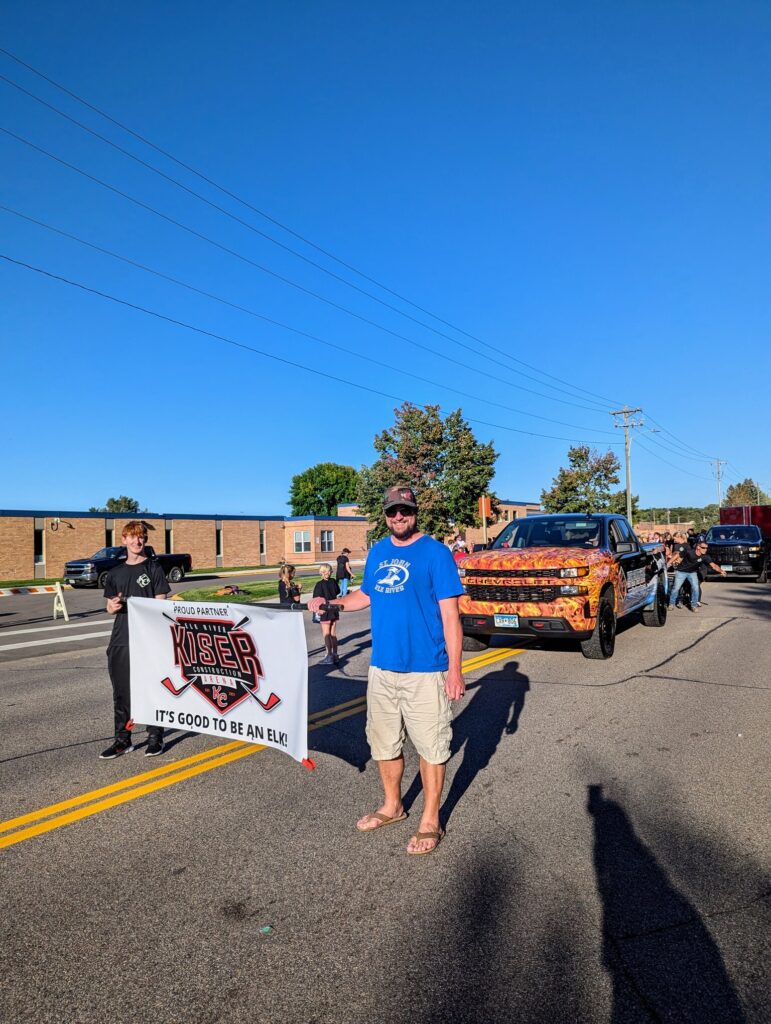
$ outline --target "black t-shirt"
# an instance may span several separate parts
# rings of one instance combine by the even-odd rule
[[[677,571],[688,573],[698,572],[700,568],[708,566],[713,560],[707,552],[702,555],[697,555],[694,549],[689,546],[685,546],[681,552],[681,561],[675,567]]]
[[[104,594],[105,598],[113,598],[122,593],[124,598],[137,597],[153,598],[157,595],[170,593],[171,588],[160,565],[152,559],[147,559],[134,565],[123,564],[110,570],[105,583]],[[129,646],[129,633],[127,607],[125,602],[120,611],[116,613],[109,647]]]
[[[337,582],[330,578],[320,580],[314,585],[313,598],[321,597],[328,602],[332,601],[339,596],[340,589]],[[320,613],[321,621],[330,621],[337,620],[339,613],[339,609],[333,609],[329,612],[324,612]]]
[[[347,579],[351,578],[351,573],[348,568],[349,561],[347,555],[341,555],[336,558],[337,563],[336,578],[338,580]]]

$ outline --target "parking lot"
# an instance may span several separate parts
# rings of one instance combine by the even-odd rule
[[[176,732],[164,757],[146,761],[141,749],[115,762],[97,760],[111,732],[111,698],[104,653],[110,626],[98,591],[67,592],[70,623],[51,622],[51,596],[0,597],[0,839],[4,901],[0,961],[5,981],[0,1006],[7,1021],[121,1022],[141,1018],[181,1022],[614,1021],[767,1021],[769,908],[768,752],[770,587],[732,580],[707,584],[705,609],[673,612],[664,630],[622,623],[613,660],[589,663],[570,643],[547,648],[496,646],[466,659],[468,692],[458,705],[443,813],[448,835],[432,857],[408,858],[404,851],[421,806],[416,758],[406,760],[408,822],[367,836],[356,833],[354,821],[379,803],[379,781],[364,738],[364,705],[369,647],[369,614],[346,614],[341,623],[340,666],[321,667],[320,632],[305,616],[310,672],[309,743],[318,768],[312,773],[274,750]]]

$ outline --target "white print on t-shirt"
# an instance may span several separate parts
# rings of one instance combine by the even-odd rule
[[[387,594],[401,592],[410,576],[409,567],[410,563],[403,559],[393,558],[380,563],[375,572],[376,580],[373,588],[380,593]]]
[[[149,586],[151,581],[147,574],[144,573],[138,577],[136,582],[138,586],[143,587]]]

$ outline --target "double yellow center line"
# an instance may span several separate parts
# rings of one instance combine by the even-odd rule
[[[7,847],[110,809],[264,750],[265,746],[233,741],[203,752],[161,766],[0,823],[0,849]],[[309,715],[308,731],[321,728],[366,710],[366,695],[357,698]],[[471,672],[520,652],[500,649],[485,652],[464,662],[464,672]]]

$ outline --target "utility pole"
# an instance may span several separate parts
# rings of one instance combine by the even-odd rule
[[[641,419],[636,421],[629,419],[633,414],[642,412],[642,408],[629,408],[625,405],[622,410],[614,411],[609,414],[615,417],[622,416],[623,422],[616,422],[613,426],[623,428],[625,437],[625,458],[626,480],[626,512],[627,518],[632,524],[632,500],[630,459],[631,455],[631,447],[630,428],[641,427],[645,424]]]
[[[716,459],[713,460],[715,467],[717,490],[717,500],[718,508],[720,508],[722,504],[722,490],[721,486],[722,474],[722,466],[726,464],[726,460]]]

